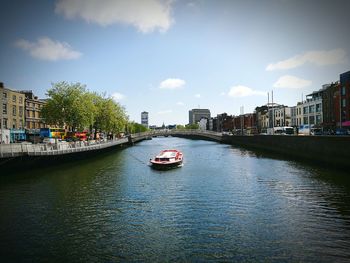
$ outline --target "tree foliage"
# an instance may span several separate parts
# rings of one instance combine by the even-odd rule
[[[98,94],[87,91],[85,86],[78,83],[70,84],[66,82],[52,83],[52,88],[47,91],[48,98],[46,103],[43,107],[41,111],[42,116],[46,123],[50,125],[67,126],[72,130],[81,130],[89,128],[93,128],[97,131],[112,133],[117,133],[123,131],[127,121],[127,116],[123,107],[111,98],[102,96]]]
[[[184,130],[185,128],[185,126],[183,125],[178,125],[177,124],[176,129],[180,130]]]
[[[188,124],[184,127],[187,129],[199,129],[199,124],[197,123],[193,124]]]
[[[127,128],[130,134],[131,133],[138,133],[147,131],[148,129],[144,126],[138,123],[134,122],[129,122],[128,124],[128,128]]]

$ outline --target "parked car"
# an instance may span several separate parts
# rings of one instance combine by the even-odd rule
[[[323,133],[322,129],[318,128],[312,128],[310,134],[313,135],[323,135]]]
[[[343,128],[338,128],[337,130],[336,128],[336,133],[334,134],[339,135],[348,135],[349,134],[347,129]]]

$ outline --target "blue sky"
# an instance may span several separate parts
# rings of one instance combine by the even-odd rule
[[[150,124],[188,124],[188,110],[195,108],[209,108],[213,116],[220,113],[239,114],[242,105],[245,112],[253,112],[254,108],[267,102],[267,92],[274,91],[274,102],[292,106],[305,95],[319,89],[322,85],[339,80],[339,74],[350,70],[350,15],[350,1],[275,0],[255,1],[223,1],[180,0],[176,1],[146,0],[112,1],[77,0],[37,1],[1,1],[2,16],[0,50],[0,80],[9,88],[21,90],[31,89],[42,99],[52,83],[60,81],[77,82],[87,85],[88,89],[112,96],[125,107],[130,119],[140,122],[140,112],[149,111]]]

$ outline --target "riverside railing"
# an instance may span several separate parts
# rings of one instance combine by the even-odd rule
[[[40,156],[59,155],[80,152],[103,149],[117,145],[128,143],[128,138],[122,138],[114,140],[106,141],[90,141],[68,142],[61,142],[49,144],[40,143],[40,144],[21,143],[5,144],[0,144],[0,158],[14,157],[23,156]]]

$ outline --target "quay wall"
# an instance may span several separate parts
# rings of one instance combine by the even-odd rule
[[[260,135],[253,136],[222,136],[222,143],[229,144],[249,149],[266,151],[279,154],[283,156],[290,157],[301,160],[311,161],[319,165],[342,169],[350,169],[350,136],[294,136]]]
[[[44,166],[48,166],[71,161],[92,157],[102,153],[108,152],[122,148],[127,145],[129,145],[129,138],[124,138],[122,139],[106,142],[85,145],[82,143],[57,145],[39,144],[20,144],[2,145],[0,152],[0,174],[8,172],[12,170],[18,170]]]

